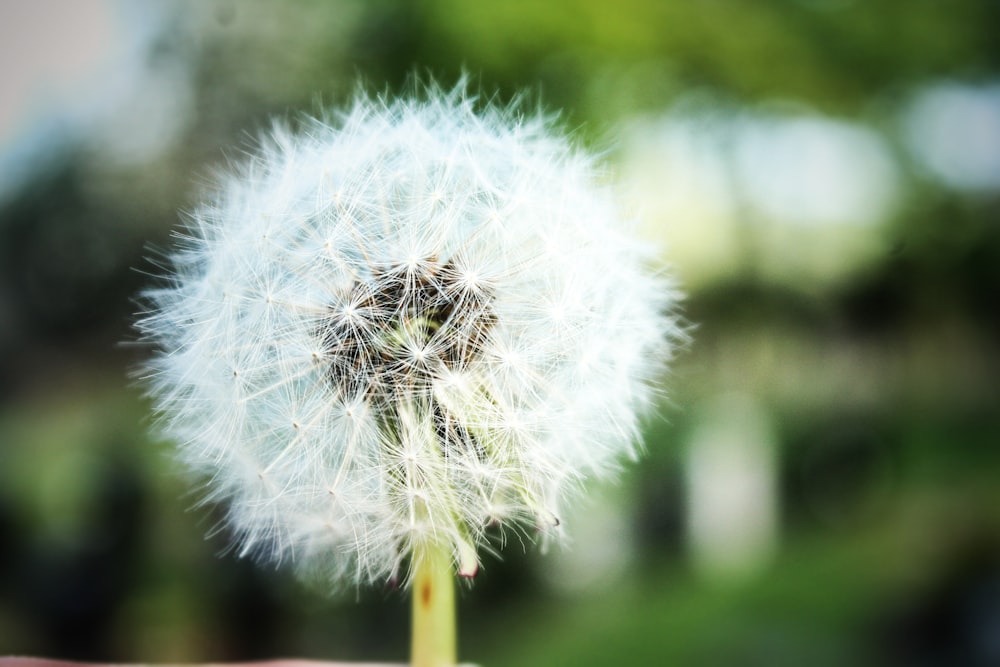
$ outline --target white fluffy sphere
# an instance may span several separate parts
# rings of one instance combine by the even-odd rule
[[[335,583],[381,580],[400,575],[413,546],[425,540],[448,546],[460,574],[474,574],[481,552],[506,529],[555,532],[561,505],[584,477],[611,471],[636,449],[638,421],[677,330],[670,312],[676,295],[648,270],[649,253],[635,240],[608,190],[597,183],[593,160],[574,148],[540,116],[523,117],[518,108],[475,104],[461,86],[448,93],[432,87],[423,97],[391,102],[360,96],[347,113],[309,122],[295,133],[279,128],[239,172],[223,179],[213,200],[191,214],[188,232],[173,256],[170,285],[147,294],[150,307],[138,327],[159,348],[146,373],[165,433],[179,442],[183,461],[207,480],[208,500],[225,501],[242,551],[290,559],[306,569],[319,569]]]

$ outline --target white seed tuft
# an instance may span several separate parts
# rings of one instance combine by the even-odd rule
[[[621,458],[635,455],[638,417],[651,401],[652,386],[678,333],[670,312],[677,295],[646,268],[648,253],[634,238],[606,188],[596,184],[593,161],[553,130],[550,122],[511,106],[477,105],[461,85],[448,93],[432,86],[423,97],[391,102],[361,96],[335,120],[310,120],[298,133],[279,127],[240,172],[225,178],[213,200],[191,214],[169,286],[147,293],[150,309],[137,326],[160,349],[145,373],[166,434],[178,442],[184,462],[207,481],[208,500],[225,502],[241,553],[263,554],[324,573],[334,585],[399,577],[415,544],[429,540],[450,545],[458,573],[471,577],[482,553],[503,542],[506,529],[557,534],[562,505],[585,477],[613,472]]]

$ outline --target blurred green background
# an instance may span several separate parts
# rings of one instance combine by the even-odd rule
[[[415,71],[451,83],[464,71],[505,100],[524,88],[598,151],[684,288],[693,341],[676,357],[660,415],[648,422],[647,457],[565,519],[574,544],[545,555],[513,543],[461,594],[461,655],[487,667],[585,665],[1000,665],[1000,42],[1000,4],[992,0],[853,0],[470,2],[460,0],[283,2],[221,0],[144,2],[0,1],[0,651],[89,660],[180,662],[275,657],[406,660],[408,603],[400,590],[364,590],[332,598],[302,586],[287,570],[240,561],[226,551],[226,535],[205,536],[219,516],[191,508],[197,497],[171,460],[171,446],[148,437],[149,408],[128,374],[149,351],[132,343],[133,295],[151,281],[153,249],[167,247],[180,210],[193,206],[214,170],[238,159],[275,115],[285,117],[344,102],[360,77],[374,90],[399,90]]]

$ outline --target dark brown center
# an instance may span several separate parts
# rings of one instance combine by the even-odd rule
[[[465,369],[481,350],[496,319],[492,307],[492,293],[488,288],[471,281],[450,261],[442,262],[432,257],[419,262],[372,267],[370,278],[354,283],[344,301],[332,309],[319,330],[329,364],[329,380],[338,391],[348,395],[361,394],[380,409],[389,408],[399,400],[429,401],[428,406],[437,414],[445,411],[432,400],[432,380],[444,370]]]

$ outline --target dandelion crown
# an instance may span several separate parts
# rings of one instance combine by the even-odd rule
[[[496,547],[510,530],[558,536],[561,508],[585,477],[612,472],[637,446],[637,422],[673,338],[672,291],[645,268],[648,252],[634,239],[608,191],[596,182],[593,161],[555,133],[549,120],[509,106],[476,103],[461,85],[449,92],[430,86],[424,94],[393,102],[361,96],[342,114],[308,122],[296,133],[279,127],[238,173],[224,178],[211,202],[194,211],[172,259],[169,285],[150,292],[139,330],[161,350],[145,368],[163,428],[179,444],[183,461],[207,481],[207,500],[226,502],[229,522],[242,552],[286,559],[336,585],[406,578],[414,552],[434,544],[460,575],[473,576],[483,552]]]

